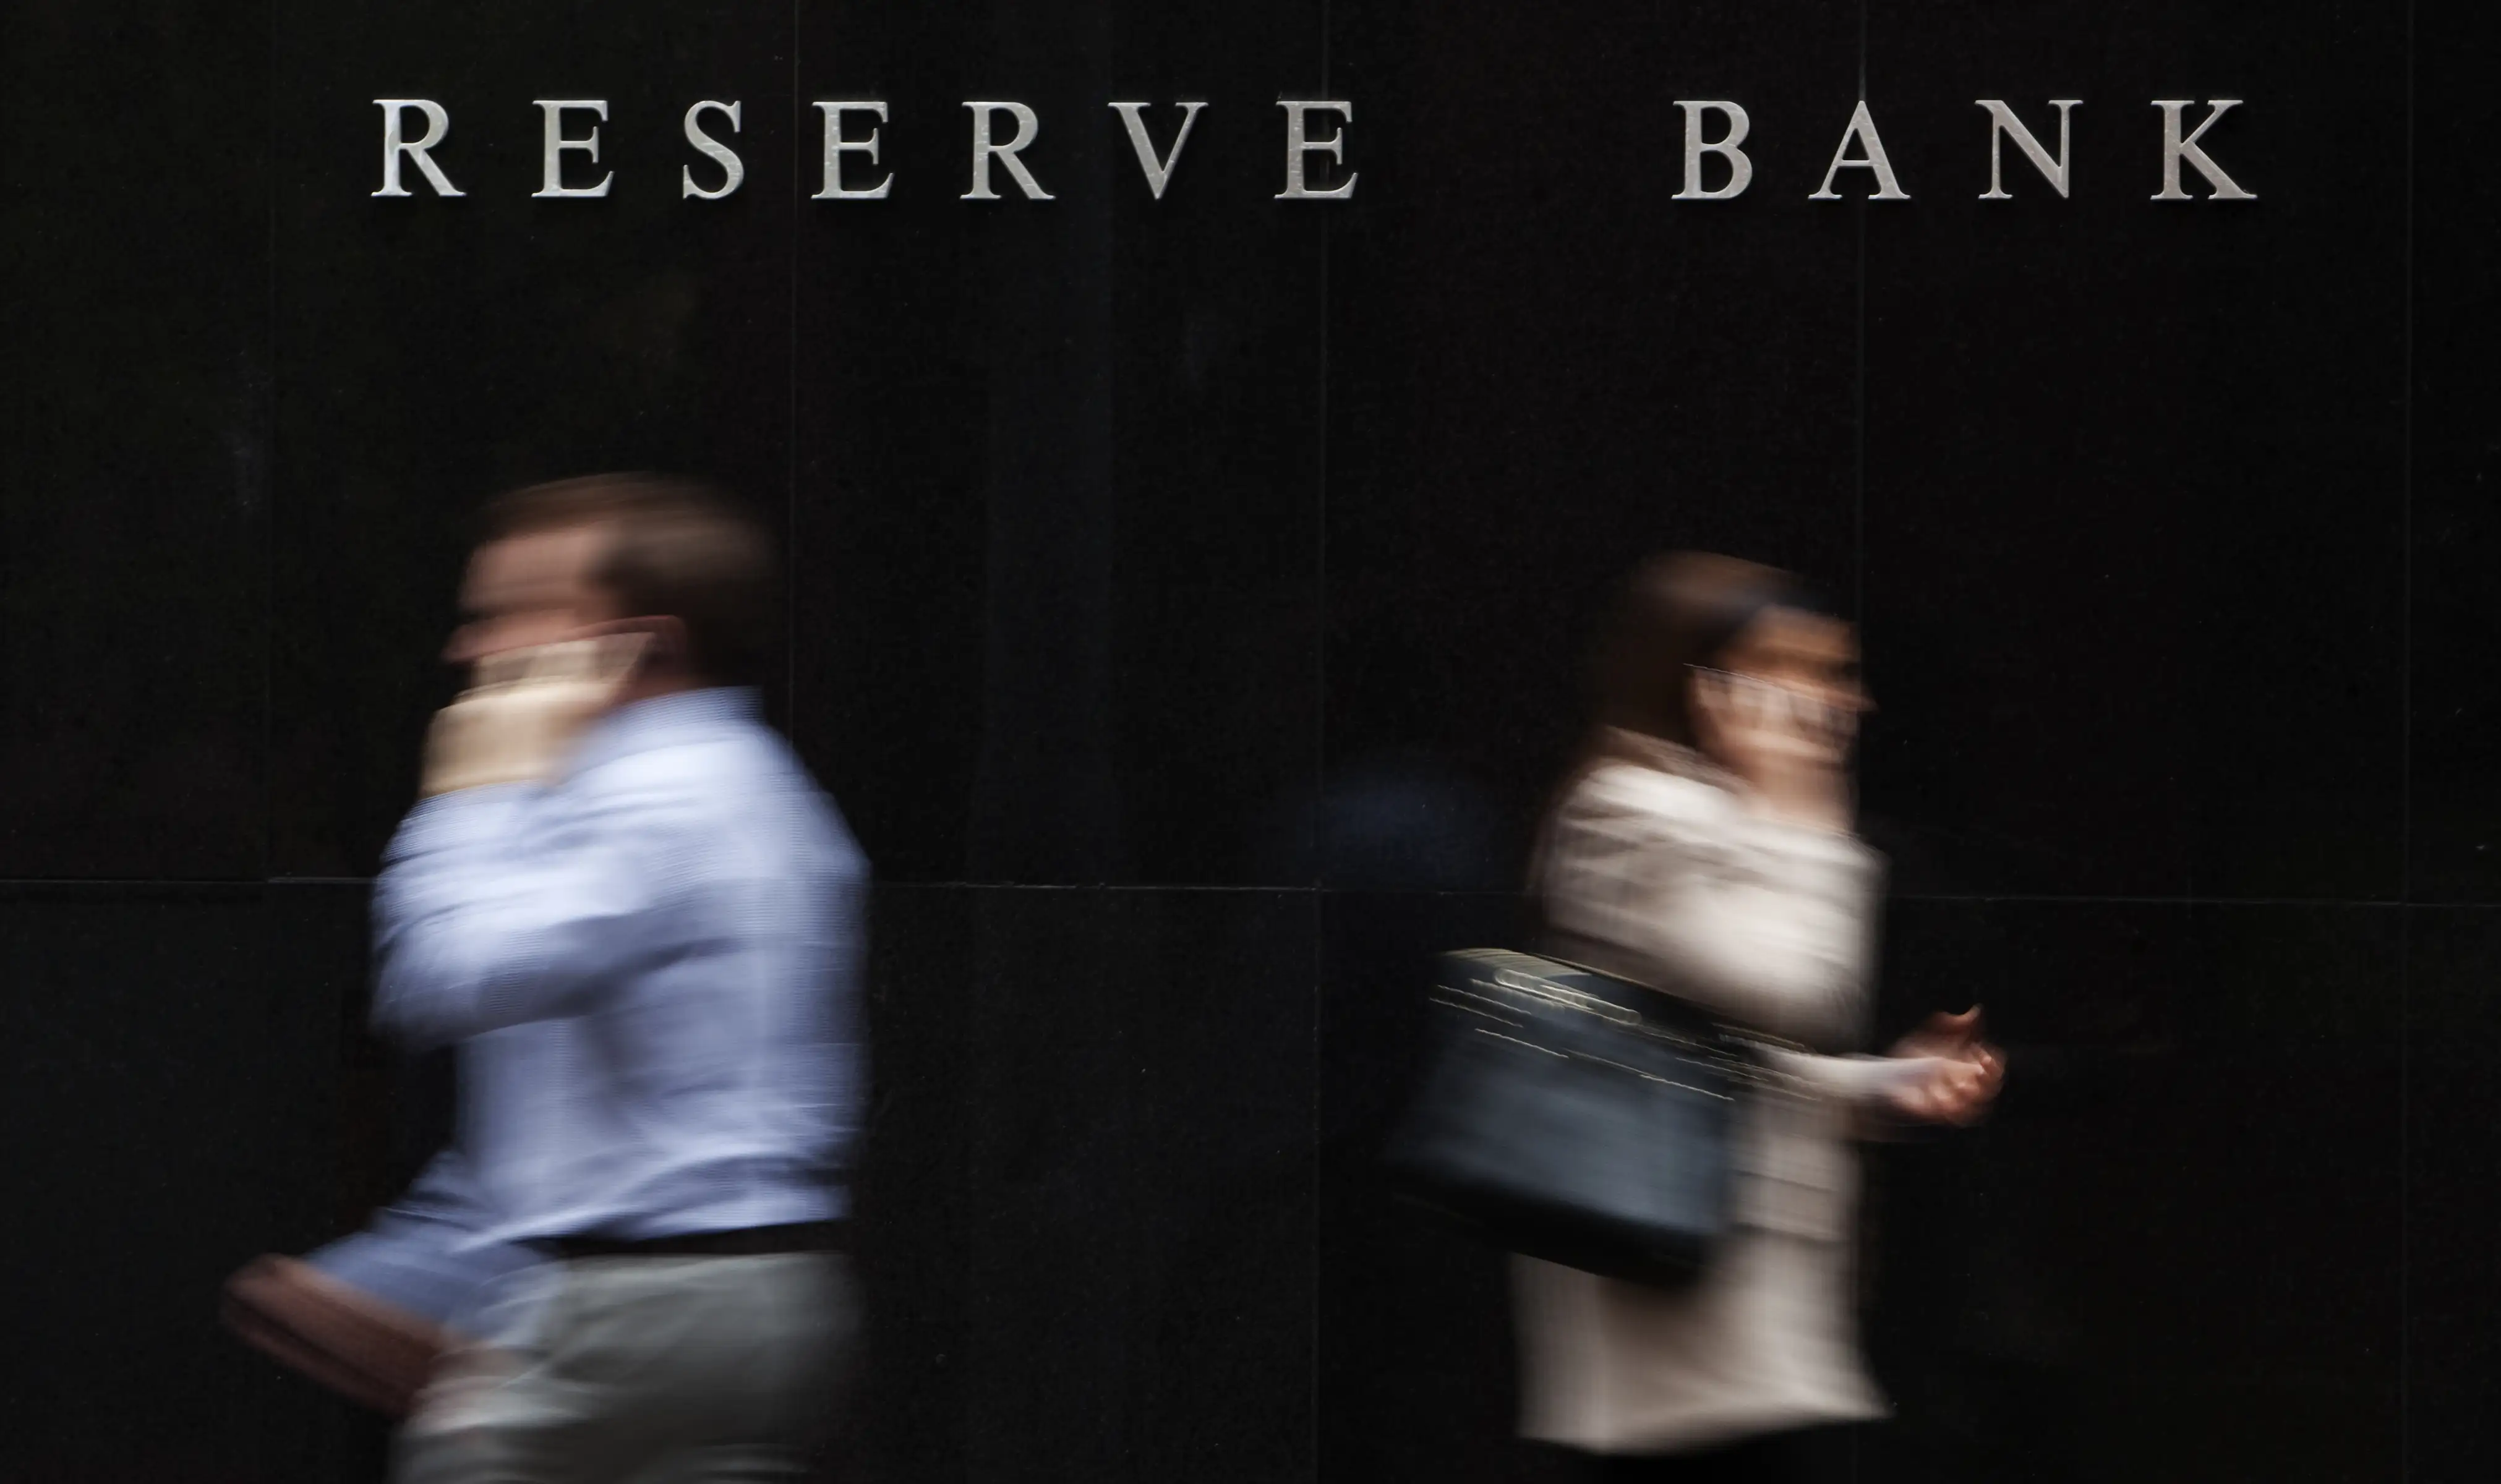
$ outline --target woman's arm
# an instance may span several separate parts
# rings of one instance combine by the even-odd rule
[[[1737,1027],[1810,1045],[1847,1044],[1860,1034],[1865,1012],[1881,869],[1876,855],[1850,836],[1755,811],[1727,788],[1652,770],[1620,767],[1594,772],[1557,817],[1544,874],[1550,924],[1606,967],[1670,990]],[[1968,1122],[1993,1096],[2003,1066],[1977,1039],[1977,1013],[1939,1018],[1885,1057],[1845,1057],[1782,1050],[1769,1056],[1775,1068],[1817,1094],[1850,1106],[1872,1135],[1891,1121]]]
[[[2003,1076],[2003,1062],[1994,1049],[1975,1042],[1969,1055],[1953,1056],[1897,1050],[1886,1056],[1830,1056],[1774,1050],[1768,1058],[1776,1069],[1819,1095],[1844,1105],[1852,1114],[1852,1133],[1861,1139],[1883,1139],[1904,1124],[1930,1123],[1960,1125],[1974,1121],[1993,1100]]]

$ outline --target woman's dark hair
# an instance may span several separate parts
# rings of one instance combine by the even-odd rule
[[[685,628],[688,669],[713,683],[750,684],[759,679],[774,637],[774,555],[771,542],[758,522],[716,491],[692,480],[649,474],[609,474],[562,480],[519,489],[489,503],[484,513],[484,538],[491,541],[552,530],[599,526],[610,538],[589,578],[614,596],[623,616],[675,616]]]

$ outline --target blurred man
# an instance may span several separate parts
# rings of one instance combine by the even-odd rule
[[[847,1368],[855,1326],[841,1236],[849,1199],[841,1182],[863,1074],[856,984],[865,865],[837,814],[759,713],[750,689],[773,624],[768,544],[755,526],[697,489],[651,477],[602,477],[524,489],[495,505],[463,591],[467,616],[446,657],[472,670],[474,686],[438,718],[428,745],[424,796],[393,841],[377,890],[378,1026],[417,1046],[460,1043],[464,1076],[461,1143],[491,1222],[482,1238],[526,1244],[552,1260],[508,1283],[492,1309],[455,1327],[477,1339],[447,1357],[401,1435],[395,1470],[404,1483],[796,1478]]]

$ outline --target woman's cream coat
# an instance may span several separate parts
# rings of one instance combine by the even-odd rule
[[[1864,1030],[1880,860],[1852,838],[1771,820],[1749,808],[1736,783],[1684,748],[1617,733],[1618,759],[1593,768],[1561,804],[1543,842],[1537,874],[1553,954],[1656,986],[1716,1011],[1724,1020],[1817,1051],[1775,1054],[1787,1090],[1751,1097],[1737,1135],[1737,1224],[1695,1287],[1664,1292],[1523,1258],[1515,1261],[1528,1435],[1602,1453],[1667,1453],[1764,1432],[1877,1416],[1884,1407],[1859,1358],[1853,1319],[1853,1244],[1857,1201],[1854,1116],[1895,1072],[1884,1061],[1824,1054],[1857,1046]]]

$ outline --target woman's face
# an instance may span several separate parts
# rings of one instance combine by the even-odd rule
[[[1716,666],[1698,669],[1693,676],[1695,710],[1704,749],[1727,762],[1734,751],[1754,755],[1776,750],[1797,761],[1837,765],[1848,757],[1859,717],[1871,705],[1859,678],[1859,650],[1853,628],[1844,620],[1785,608],[1772,608],[1755,618],[1721,654]]]

